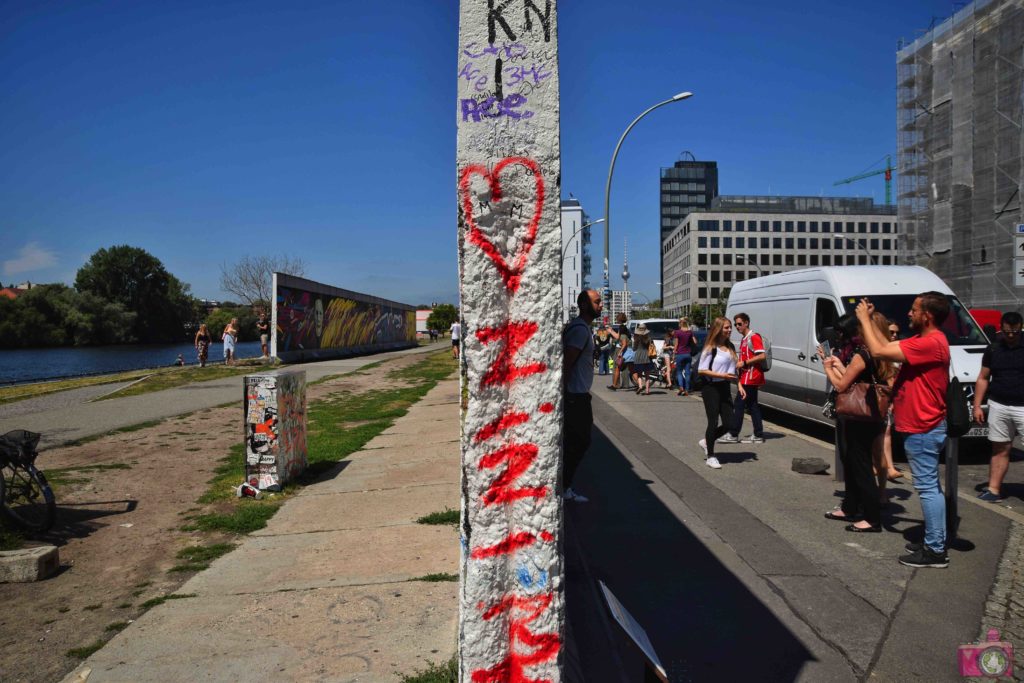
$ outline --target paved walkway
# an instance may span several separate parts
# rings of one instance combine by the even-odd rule
[[[89,402],[95,397],[115,390],[113,385],[64,392],[0,406],[0,433],[15,429],[25,429],[43,434],[42,447],[46,448],[124,427],[242,400],[243,392],[243,374],[136,396]],[[309,382],[327,376],[349,372],[384,358],[441,350],[445,347],[439,343],[396,352],[287,366],[305,371]],[[260,368],[254,368],[253,373],[260,372]]]
[[[442,382],[393,425],[316,484],[309,486],[282,508],[266,528],[246,538],[241,546],[186,583],[177,594],[196,596],[169,601],[150,610],[65,678],[66,682],[267,681],[397,681],[432,662],[444,662],[454,654],[457,624],[458,582],[417,582],[417,577],[441,573],[458,574],[460,545],[455,527],[419,525],[414,520],[426,514],[459,507],[459,388],[456,379]]]
[[[794,456],[819,456],[831,462],[831,446],[769,424],[766,444],[719,446],[720,471],[706,467],[696,441],[703,435],[704,415],[701,401],[662,392],[646,397],[597,388],[594,403],[599,435],[573,486],[591,498],[591,503],[567,507],[568,532],[582,549],[579,570],[590,580],[602,579],[646,629],[673,681],[714,679],[806,681],[883,680],[956,681],[956,646],[975,640],[983,623],[992,623],[984,614],[1009,536],[1010,514],[962,500],[960,535],[947,570],[913,570],[895,562],[907,540],[919,540],[923,532],[919,503],[909,484],[897,486],[882,535],[852,534],[823,516],[842,492],[830,476],[799,475],[789,470]],[[589,652],[581,642],[580,662],[598,661],[599,671],[620,665],[625,672],[637,672],[641,662],[633,649],[619,646],[613,658],[604,644]]]

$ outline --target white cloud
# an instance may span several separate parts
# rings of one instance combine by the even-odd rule
[[[36,242],[30,242],[20,249],[16,258],[3,261],[4,275],[11,276],[21,273],[27,273],[51,267],[57,264],[56,254],[51,250],[42,246]]]

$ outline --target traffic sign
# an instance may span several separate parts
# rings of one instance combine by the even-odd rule
[[[1024,223],[1020,224],[1017,224],[1016,227],[1015,233],[1018,235],[1024,235]]]
[[[1024,260],[1016,258],[1014,266],[1014,287],[1024,287]]]
[[[1024,235],[1015,235],[1015,255],[1018,257],[1024,257]]]

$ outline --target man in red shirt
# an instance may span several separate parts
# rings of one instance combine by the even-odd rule
[[[741,441],[745,443],[764,443],[762,418],[758,398],[759,388],[765,384],[765,376],[762,366],[766,359],[766,354],[763,340],[760,334],[750,331],[750,317],[745,313],[739,313],[734,316],[734,328],[742,335],[737,362],[738,383],[742,385],[746,393],[745,398],[738,398],[734,403],[733,431],[718,439],[718,443],[738,443],[745,410],[750,412],[753,429],[753,433]]]
[[[939,292],[926,292],[916,297],[909,313],[910,328],[917,334],[907,339],[888,342],[872,323],[870,317],[874,308],[868,299],[862,299],[856,310],[865,345],[872,356],[902,363],[893,390],[893,409],[896,433],[903,441],[913,476],[913,484],[920,497],[925,526],[924,544],[907,544],[910,554],[899,557],[900,563],[911,567],[942,568],[949,566],[946,551],[946,517],[945,502],[939,482],[938,463],[946,438],[946,394],[949,378],[950,354],[948,342],[940,327],[949,315],[950,307],[947,297]]]

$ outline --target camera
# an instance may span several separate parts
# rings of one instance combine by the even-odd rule
[[[962,677],[987,677],[1012,676],[1013,658],[1013,648],[1011,643],[998,640],[1000,636],[999,631],[991,628],[987,633],[987,641],[958,646],[958,654],[959,672]]]

